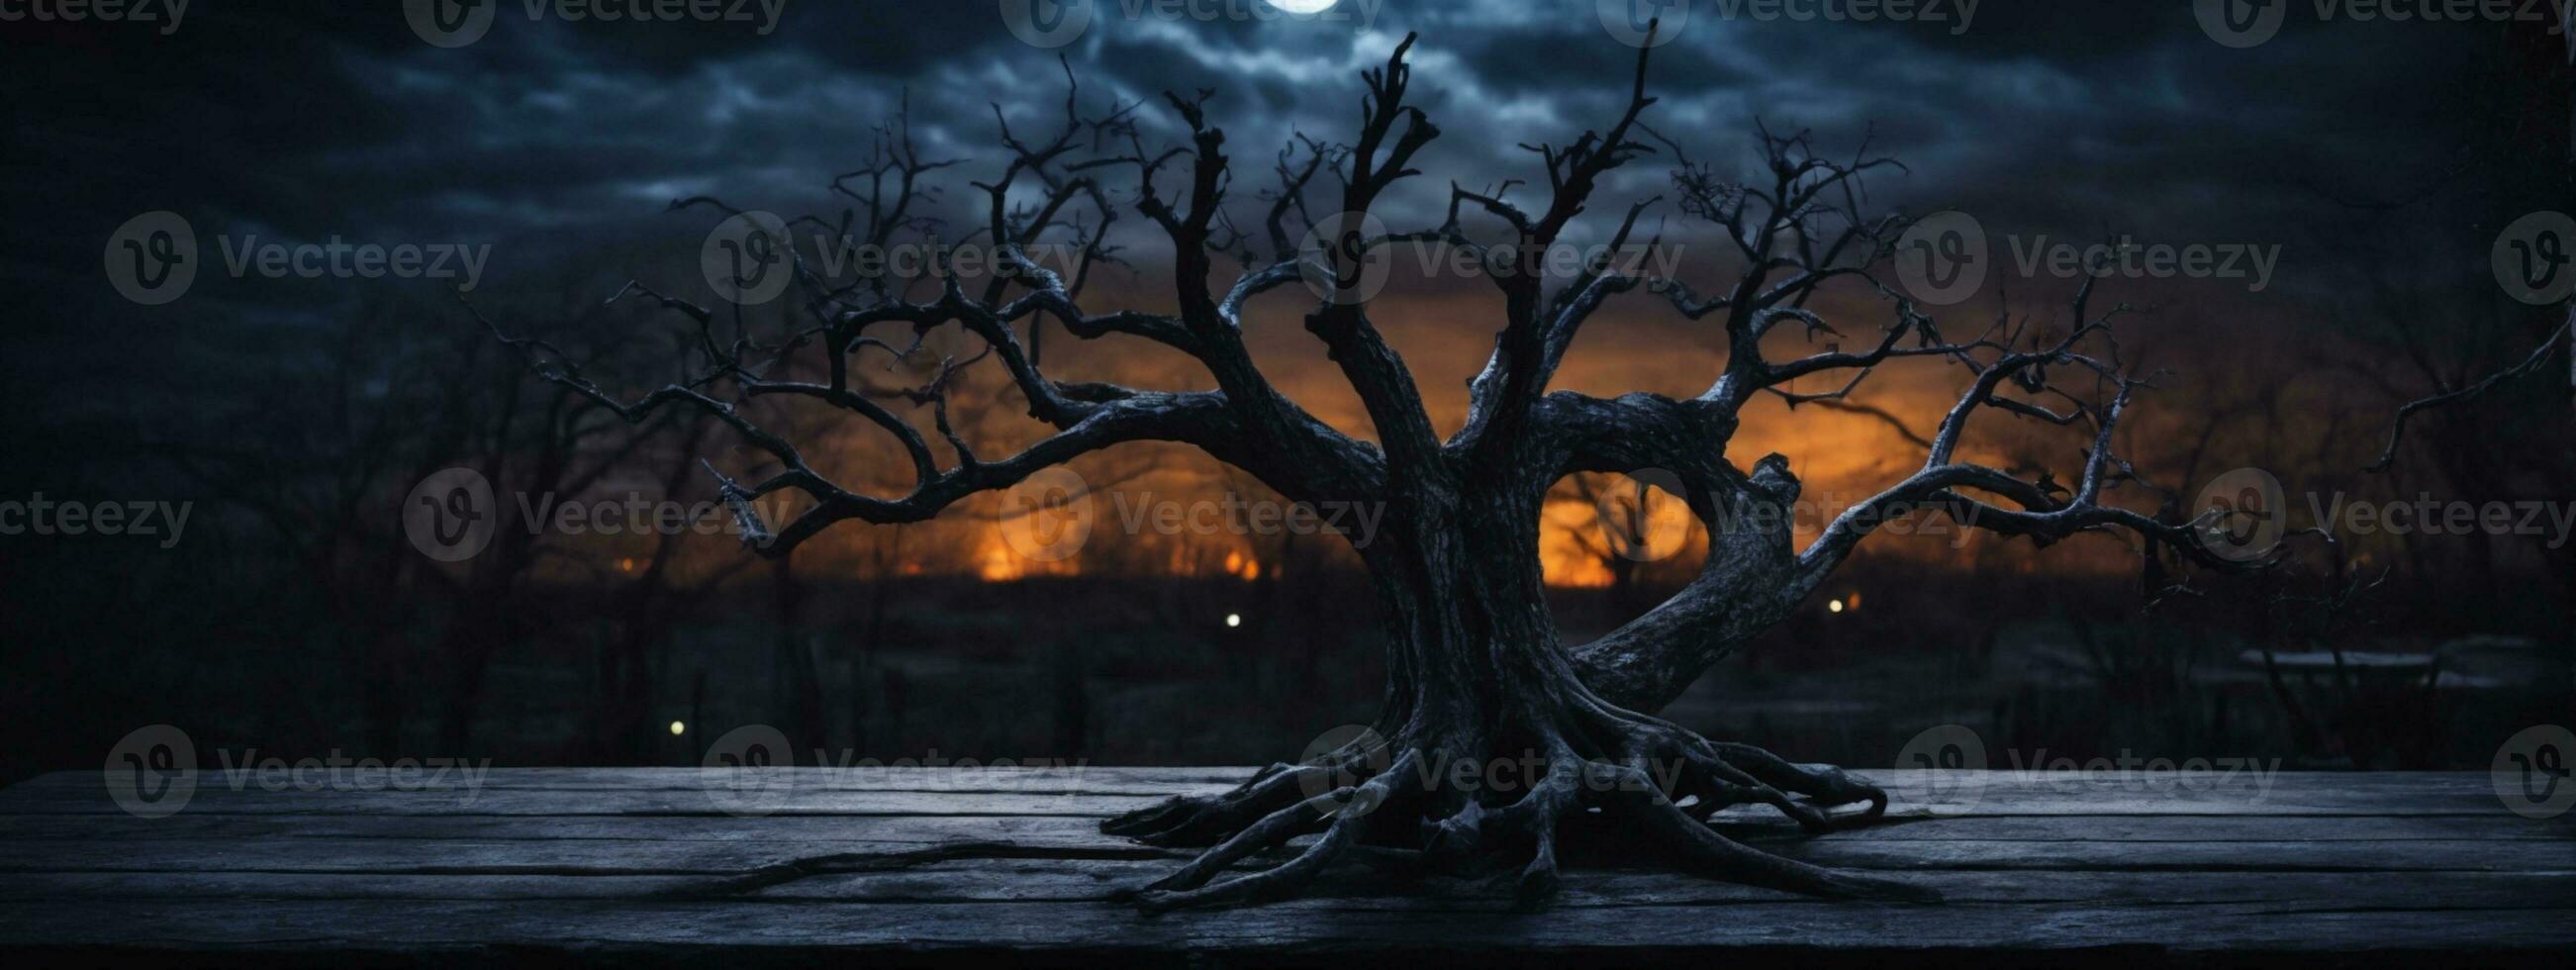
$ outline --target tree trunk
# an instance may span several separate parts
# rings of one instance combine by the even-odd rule
[[[1225,796],[1180,798],[1103,823],[1104,830],[1156,844],[1214,846],[1190,865],[1135,894],[1147,909],[1256,900],[1289,893],[1353,846],[1382,842],[1431,873],[1512,877],[1523,905],[1542,905],[1557,888],[1558,829],[1606,818],[1663,846],[1659,854],[1735,881],[1821,895],[1921,898],[1916,887],[1811,867],[1737,845],[1706,824],[1709,814],[1729,804],[1768,803],[1817,831],[1882,813],[1886,795],[1833,769],[1802,768],[1748,746],[1715,743],[1614,701],[1589,687],[1557,637],[1544,595],[1536,553],[1536,496],[1469,494],[1390,511],[1390,528],[1364,553],[1390,621],[1389,693],[1385,710],[1371,728],[1327,735],[1302,765],[1276,764]],[[1323,836],[1279,867],[1210,882],[1243,857],[1313,832]],[[1828,816],[1827,807],[1867,802],[1856,816]],[[1651,678],[1620,682],[1631,693]],[[1649,694],[1679,690],[1656,682]]]

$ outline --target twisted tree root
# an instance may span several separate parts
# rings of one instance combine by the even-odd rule
[[[1800,766],[1749,745],[1712,742],[1660,720],[1606,708],[1585,712],[1609,721],[1583,730],[1547,734],[1531,761],[1543,766],[1524,791],[1478,790],[1452,771],[1459,744],[1404,743],[1392,761],[1372,770],[1364,746],[1350,746],[1302,765],[1274,765],[1223,795],[1180,797],[1103,822],[1102,831],[1164,846],[1209,847],[1174,873],[1120,895],[1145,911],[1252,903],[1292,896],[1337,862],[1352,858],[1408,875],[1442,874],[1507,882],[1518,908],[1543,909],[1560,890],[1559,829],[1599,813],[1684,870],[1726,881],[1826,898],[1934,902],[1939,894],[1903,881],[1830,870],[1773,855],[1732,840],[1716,829],[1711,816],[1733,805],[1769,805],[1813,833],[1835,831],[1881,818],[1889,801],[1883,791],[1834,768]],[[1292,840],[1321,833],[1275,866],[1229,875],[1228,871],[1257,855],[1289,847]],[[1828,809],[1861,802],[1865,811],[1835,815]],[[1404,734],[1421,740],[1431,733],[1409,728]]]

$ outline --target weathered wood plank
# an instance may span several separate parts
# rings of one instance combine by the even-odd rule
[[[109,841],[20,842],[0,865],[0,871],[229,871],[393,873],[504,872],[553,873],[569,876],[683,874],[734,875],[758,868],[835,855],[887,855],[919,848],[918,843],[870,841],[862,828],[846,841],[711,841],[503,840],[272,839],[247,842]],[[2412,872],[2417,871],[2576,871],[2576,840],[2504,842],[2486,840],[2187,842],[1924,840],[1905,841],[1837,838],[1764,844],[1772,852],[1824,865],[1889,870],[1958,869],[2201,869],[2263,871]],[[1034,846],[1016,839],[996,839],[1014,846],[1057,848],[1114,846],[1097,834]]]
[[[911,766],[825,767],[807,765],[759,768],[758,773],[792,780],[796,787],[817,790],[973,792],[978,791],[1013,791],[1036,794],[1074,793],[1164,795],[1232,787],[1257,771],[1251,766],[1191,767],[1148,767],[1073,765],[1059,767],[941,768]],[[416,780],[430,789],[451,790],[473,785],[488,789],[649,791],[654,790],[697,790],[707,786],[705,779],[731,770],[690,767],[494,767],[472,770],[460,767],[444,771],[422,768]],[[102,783],[98,771],[49,772],[0,790],[0,798],[60,791],[96,791]],[[234,773],[219,761],[200,770],[200,778],[220,779]],[[243,769],[255,778],[257,770]]]
[[[664,958],[706,947],[785,949],[852,959],[879,948],[899,953],[1050,951],[1169,959],[1192,950],[1234,955],[1294,953],[1304,959],[1398,947],[1510,956],[1588,953],[1601,960],[1659,948],[1749,947],[1873,953],[1954,950],[2046,952],[2125,947],[2180,953],[2389,950],[2506,950],[2535,956],[2564,944],[2576,908],[2537,907],[2472,915],[2438,909],[2354,908],[2329,899],[2298,907],[2269,902],[2190,906],[1952,904],[1910,906],[1781,900],[1746,904],[1731,913],[1700,905],[1573,907],[1536,914],[1459,908],[1425,920],[1422,909],[1378,900],[1303,900],[1250,909],[1141,918],[1117,907],[1046,902],[843,904],[744,902],[645,902],[618,900],[466,901],[419,900],[30,902],[0,914],[0,940],[46,939],[58,945],[307,951],[488,952],[495,947],[611,958],[635,951]]]
[[[948,769],[911,767],[843,768],[790,766],[752,769],[760,774],[791,779],[801,788],[879,791],[1012,791],[1169,794],[1237,784],[1257,770],[1251,766],[1183,767],[1072,766],[1057,768]],[[487,789],[567,790],[588,788],[623,791],[702,788],[702,778],[732,770],[685,767],[589,768],[491,767],[471,779],[464,769],[422,775],[432,788],[459,788],[471,783]],[[2302,772],[2280,771],[2269,775],[2275,787],[2389,792],[2453,790],[2459,787],[2461,772]],[[1851,770],[1882,785],[1905,787],[1982,774],[1984,782],[2000,791],[2044,786],[2058,779],[2083,780],[2081,772],[1992,770],[1980,773],[1857,768]],[[69,770],[45,773],[0,790],[0,799],[55,790],[95,791],[101,783],[98,771]],[[2201,787],[2211,782],[2249,784],[2262,773],[2249,771],[2177,772],[2159,776]],[[221,777],[231,773],[220,767],[207,767],[200,777]]]
[[[192,840],[273,838],[714,840],[825,841],[864,837],[875,841],[929,843],[988,837],[998,830],[1022,839],[1097,841],[1096,820],[1089,816],[879,816],[785,815],[764,817],[612,815],[405,815],[205,814],[185,812],[161,820],[84,814],[0,815],[0,839]],[[2410,839],[2559,840],[2576,838],[2576,813],[2538,821],[2499,812],[2488,815],[2354,815],[2319,818],[2295,815],[1970,815],[1907,819],[1833,835],[1826,838],[1904,841],[1919,839],[2086,840],[2112,842],[2355,841]],[[1729,831],[1753,837],[1803,834],[1777,814],[1747,813]]]
[[[1027,781],[1035,790],[1018,790],[1010,772],[986,772],[968,787],[942,789],[937,782],[901,779],[839,783],[850,776],[823,769],[767,769],[750,781],[726,771],[646,769],[651,786],[624,790],[585,785],[566,788],[535,787],[537,776],[499,784],[508,771],[550,771],[546,769],[493,770],[488,784],[467,788],[461,780],[423,790],[266,790],[253,783],[237,790],[221,772],[202,772],[187,813],[560,815],[564,814],[1105,815],[1147,805],[1172,793],[1209,793],[1227,786],[1199,781],[1177,782],[1165,790],[1144,792],[1139,768],[1092,788],[1049,773]],[[2443,773],[2278,774],[2202,773],[2155,777],[2089,777],[2072,774],[1997,772],[1971,774],[1889,770],[1861,773],[1889,789],[1895,816],[1998,815],[2496,815],[2505,810],[2489,789]],[[0,814],[120,814],[97,773],[69,772],[44,776],[0,793]]]
[[[518,789],[476,791],[240,791],[198,789],[183,810],[192,814],[326,815],[750,815],[795,814],[846,816],[1034,815],[1102,817],[1152,805],[1169,795],[1095,795],[964,792],[749,790],[742,792],[680,789],[627,792],[596,790],[551,791]],[[106,796],[64,795],[9,803],[0,812],[29,815],[84,815],[123,814]]]
[[[1169,861],[1032,858],[954,859],[881,871],[816,871],[779,883],[744,889],[689,875],[598,875],[579,878],[522,874],[437,875],[238,872],[49,872],[0,874],[0,900],[149,899],[198,901],[228,898],[325,900],[618,899],[706,898],[719,889],[744,899],[776,901],[915,902],[1033,901],[1106,902],[1114,888],[1146,882],[1170,871]],[[2457,909],[2519,909],[2565,897],[2571,872],[2419,872],[2401,880],[2356,880],[2345,874],[2304,872],[1964,871],[1926,872],[1905,878],[1938,888],[1949,903],[2117,903],[2170,906],[2245,903],[2307,904],[2329,899],[2350,907],[2416,908],[2431,899]],[[1708,904],[1795,899],[1781,893],[1668,873],[1584,869],[1570,874],[1558,907]],[[1431,909],[1478,908],[1509,899],[1507,888],[1442,881],[1399,885],[1376,879],[1364,868],[1341,871],[1318,882],[1310,895],[1322,898],[1384,900],[1386,904]]]
[[[803,790],[1064,793],[1164,795],[1222,790],[1250,777],[1255,767],[1135,767],[1082,765],[1052,768],[942,768],[908,767],[845,768],[793,766],[754,769]],[[687,767],[592,768],[492,767],[472,777],[462,769],[422,776],[434,790],[452,790],[474,785],[487,790],[522,789],[552,791],[595,789],[616,791],[701,790],[730,770]],[[2456,772],[2265,772],[2250,770],[2134,774],[2139,788],[2153,784],[2249,793],[2265,782],[2278,791],[2342,791],[2391,795],[2457,792],[2466,776]],[[1981,784],[1988,792],[2009,793],[2069,786],[2092,788],[2116,783],[2074,772],[1999,770],[1974,773],[1855,767],[1852,772],[1894,791],[1922,792],[1936,785]],[[103,785],[99,772],[75,770],[47,773],[0,790],[0,805],[15,798],[59,792],[97,793]],[[199,771],[202,787],[213,788],[232,772],[213,766]]]
[[[1975,777],[1870,771],[1895,794],[1900,822],[1811,839],[1760,809],[1730,829],[1784,855],[1936,886],[1950,901],[1938,906],[1827,903],[1658,872],[1574,868],[1555,910],[1514,915],[1496,892],[1441,882],[1398,887],[1356,866],[1331,876],[1312,897],[1256,909],[1143,917],[1105,901],[1112,889],[1162,873],[1179,857],[1099,835],[1097,817],[1176,793],[1222,790],[1248,768],[982,772],[974,780],[913,770],[780,772],[791,787],[751,804],[783,814],[726,815],[695,769],[498,769],[477,786],[424,791],[234,791],[212,772],[180,815],[147,821],[117,812],[94,771],[53,774],[0,793],[0,947],[60,958],[158,957],[179,962],[545,956],[615,960],[712,958],[718,946],[790,961],[992,957],[1080,963],[1297,960],[1453,949],[1503,963],[1579,959],[1706,964],[1711,949],[1803,960],[1976,952],[2041,960],[2095,951],[2128,962],[2200,962],[2394,948],[2482,963],[2546,959],[2576,941],[2576,817],[2534,822],[2505,812],[2480,774],[2189,776],[2152,790],[2121,779],[2003,773]]]

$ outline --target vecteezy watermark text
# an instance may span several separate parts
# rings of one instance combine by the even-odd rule
[[[172,502],[161,500],[107,501],[87,502],[49,499],[44,492],[35,492],[29,499],[0,501],[0,535],[79,536],[160,536],[159,548],[168,549],[179,543],[193,509],[193,501]]]
[[[881,244],[860,241],[839,233],[818,229],[800,236],[777,214],[755,210],[736,213],[719,222],[702,241],[699,252],[700,270],[711,289],[727,301],[743,305],[766,304],[783,294],[801,267],[831,284],[879,279],[1014,280],[1048,273],[1067,274],[1079,268],[1087,250],[1070,243],[1030,242],[999,246],[977,241],[951,242],[936,239]]]
[[[2544,537],[2547,548],[2556,549],[2566,544],[2576,525],[2576,503],[2532,500],[2475,502],[2438,500],[2429,493],[2419,493],[2414,499],[2373,502],[2349,500],[2343,492],[2323,493],[2311,491],[2307,496],[2313,523],[2337,535],[2463,535],[2476,534]]]
[[[2127,235],[2114,242],[2080,245],[2061,240],[2053,242],[2045,235],[2026,238],[2017,235],[2008,237],[2020,275],[2035,279],[2043,274],[2065,280],[2095,275],[2134,279],[2184,277],[2189,278],[2248,279],[2247,291],[2261,293],[2269,284],[2281,250],[2280,245],[2238,242],[2169,244],[2139,242]]]
[[[44,23],[117,22],[160,24],[158,32],[165,37],[178,31],[188,11],[190,0],[0,0],[0,22],[30,21]]]
[[[1359,304],[1374,298],[1400,268],[1419,278],[1566,278],[1589,270],[1658,280],[1673,279],[1683,260],[1686,244],[1668,241],[1580,244],[1556,241],[1540,248],[1501,244],[1477,250],[1436,239],[1396,238],[1373,213],[1344,211],[1315,219],[1297,245],[1301,280],[1318,298],[1342,304]]]
[[[755,23],[757,35],[768,36],[778,26],[787,0],[518,0],[529,22],[553,19],[571,23]],[[460,48],[481,40],[490,30],[507,0],[404,0],[405,21],[422,41],[440,48]]]
[[[1385,514],[1383,503],[1335,500],[1300,502],[1248,497],[1228,490],[1221,498],[1178,500],[1122,491],[1111,496],[1118,527],[1128,534],[1268,536],[1338,534],[1362,550],[1373,542]],[[1099,524],[1093,489],[1078,473],[1060,466],[1040,470],[1002,492],[1000,530],[1007,546],[1024,559],[1040,562],[1059,562],[1081,552]]]
[[[1006,29],[1022,42],[1040,48],[1058,48],[1083,37],[1095,20],[1114,16],[1127,21],[1268,22],[1283,20],[1348,25],[1357,30],[1367,30],[1386,0],[997,0]]]
[[[1990,785],[2003,780],[2019,790],[2098,791],[2107,788],[2157,795],[2187,793],[2196,798],[2220,797],[2246,803],[2258,803],[2269,797],[2282,761],[2278,758],[2262,759],[2246,756],[2142,757],[2123,747],[2116,756],[2052,757],[2045,748],[2025,753],[2008,748],[2004,753],[2008,768],[1994,767],[1980,735],[1963,725],[1945,723],[1914,735],[1899,751],[1894,767],[1922,772],[1923,794],[1948,806],[1974,807]]]
[[[237,754],[226,748],[217,751],[226,785],[236,792],[255,787],[263,791],[371,791],[463,788],[468,804],[478,795],[491,763],[490,759],[471,760],[446,757],[381,759],[370,757],[351,758],[335,748],[322,757],[305,757],[292,760],[274,756],[260,759],[257,749],[248,749]]]
[[[815,748],[801,766],[792,744],[780,729],[761,723],[733,728],[711,742],[701,758],[697,786],[721,811],[740,816],[759,816],[777,810],[800,785],[830,789],[874,781],[900,780],[908,790],[1032,791],[1065,792],[1087,767],[1087,760],[1056,757],[1020,758],[947,757],[934,747],[919,757],[879,758],[859,755],[855,750]]]
[[[2395,24],[2492,22],[2551,23],[2550,34],[2564,32],[2569,9],[2576,6],[2576,0],[2308,0],[2316,21],[2382,22]],[[2293,8],[2303,5],[2290,0],[2195,0],[2193,15],[2206,35],[2221,46],[2240,49],[2263,45],[2279,33]]]
[[[1310,504],[1250,499],[1229,490],[1221,499],[1184,501],[1155,497],[1151,492],[1135,495],[1122,491],[1112,495],[1122,526],[1129,535],[1150,531],[1167,535],[1288,535],[1307,536],[1331,533],[1349,536],[1353,548],[1366,548],[1373,539],[1386,508],[1378,502],[1327,500]]]
[[[1614,39],[1631,46],[1659,46],[1680,36],[1694,18],[1711,15],[1725,21],[1854,24],[1905,23],[1947,24],[1952,37],[1966,33],[1973,25],[1981,0],[1695,0],[1594,0],[1601,25]]]
[[[1966,544],[1984,509],[1978,504],[1935,500],[1879,502],[1876,494],[1821,490],[1788,500],[1760,499],[1738,503],[1732,495],[1712,490],[1702,504],[1708,510],[1709,524],[1722,533],[1809,533],[1848,518],[1850,527],[1895,536],[1949,536],[1955,548]],[[1645,468],[1614,476],[1593,502],[1594,523],[1617,555],[1637,561],[1659,561],[1682,551],[1692,527],[1701,523],[1682,502],[1686,489],[1679,475],[1667,469]]]

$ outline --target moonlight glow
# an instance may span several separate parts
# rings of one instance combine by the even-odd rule
[[[1313,14],[1322,12],[1333,7],[1337,0],[1266,0],[1270,5],[1288,13],[1297,14]]]

